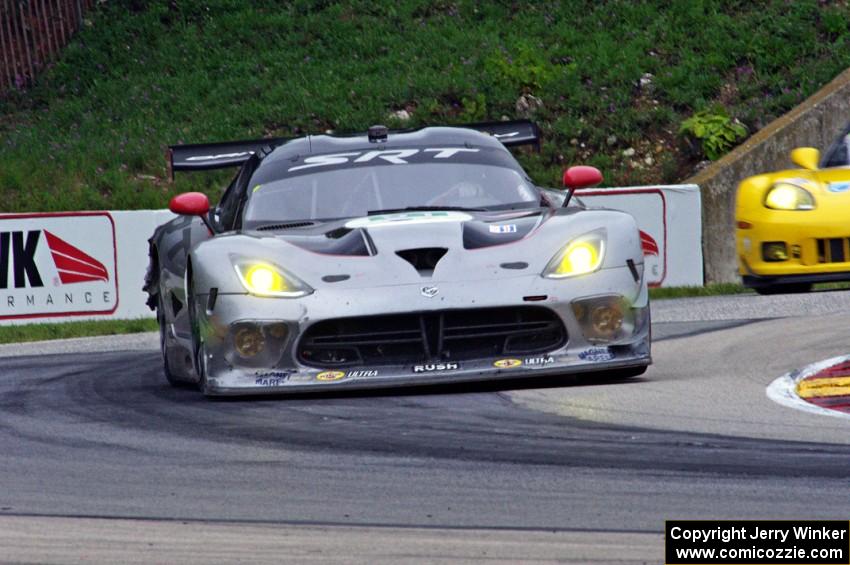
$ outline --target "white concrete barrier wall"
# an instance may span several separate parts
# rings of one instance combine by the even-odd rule
[[[141,290],[148,261],[148,240],[156,227],[175,216],[167,210],[73,212],[49,214],[0,214],[0,324],[69,321],[91,319],[129,319],[154,316],[145,304],[146,294]]]
[[[141,290],[148,261],[148,239],[156,227],[172,218],[173,214],[166,210],[144,210],[21,214],[0,214],[0,324],[12,324],[99,319],[130,319],[154,316],[145,304],[146,294]],[[702,267],[699,190],[695,185],[582,190],[578,194],[588,206],[623,210],[635,216],[641,230],[650,283],[657,286],[702,285]]]
[[[599,207],[625,211],[634,216],[641,232],[649,284],[654,287],[685,286],[703,286],[703,271],[701,213],[701,200],[699,187],[695,185],[669,185],[665,186],[653,186],[582,190],[575,192],[588,207]]]

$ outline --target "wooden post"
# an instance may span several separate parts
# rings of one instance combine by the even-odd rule
[[[38,25],[38,21],[34,6],[35,4],[34,0],[27,0],[26,5],[27,5],[26,24],[29,31],[28,37],[30,38],[32,45],[32,52],[35,72],[41,71],[45,63],[46,57],[42,40],[43,35]]]
[[[6,13],[7,17],[0,24],[5,23],[5,35],[8,47],[9,47],[8,51],[11,61],[11,65],[9,69],[11,81],[13,86],[17,87],[18,62],[15,39],[12,29],[11,23],[14,17],[14,7],[11,1],[6,4]]]
[[[74,32],[74,18],[72,10],[71,0],[63,0],[62,3],[63,8],[62,10],[63,14],[63,18],[66,26],[66,33],[67,39],[65,45],[70,41],[72,36]]]
[[[10,59],[10,53],[12,48],[12,44],[5,31],[2,22],[6,20],[7,7],[7,1],[4,0],[0,7],[0,50],[3,54],[4,70],[4,79],[0,85],[0,91],[5,90],[6,86],[4,83],[8,82],[8,88],[13,89],[15,85],[14,79],[13,64]]]
[[[22,46],[26,55],[26,61],[29,74],[27,82],[31,82],[34,80],[35,74],[32,58],[31,47],[30,42],[27,36],[27,29],[26,20],[24,16],[25,11],[22,4],[18,4],[19,9],[18,13],[20,25],[20,35],[22,42]]]
[[[10,11],[9,16],[6,20],[11,35],[12,43],[12,53],[15,60],[15,70],[14,68],[16,86],[18,86],[25,76],[26,72],[25,54],[22,48],[22,43],[17,21],[16,2],[13,0],[10,4]]]
[[[52,30],[49,21],[48,13],[45,7],[45,0],[39,0],[42,23],[44,28],[47,45],[47,49],[48,53],[47,60],[52,59],[53,55],[58,51],[58,47],[55,44]]]
[[[94,8],[94,0],[0,0],[0,92],[24,86],[35,80],[37,74],[63,48],[70,42],[71,38],[83,25],[85,11]]]
[[[66,38],[61,13],[61,6],[60,2],[63,0],[53,0],[55,3],[55,9],[52,9],[53,15],[52,21],[54,26],[54,31],[58,26],[59,34],[59,40],[58,45],[60,50],[66,43]]]

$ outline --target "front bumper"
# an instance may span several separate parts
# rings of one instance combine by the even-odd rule
[[[636,282],[627,267],[606,270],[572,280],[552,280],[533,275],[476,284],[443,282],[427,285],[400,285],[368,289],[327,289],[299,299],[272,299],[243,295],[219,295],[213,308],[198,312],[202,331],[207,394],[221,395],[270,394],[336,389],[348,389],[481,381],[645,367],[651,363],[648,296],[644,281]],[[298,361],[296,346],[307,328],[321,321],[345,317],[529,305],[541,306],[553,311],[564,324],[569,339],[555,350],[526,354],[508,354],[470,360],[443,359],[430,362],[414,361],[389,365],[334,367],[309,366]],[[619,296],[630,306],[623,326],[628,328],[608,344],[585,336],[585,330],[573,314],[572,301],[600,296]],[[274,344],[270,355],[245,362],[234,354],[234,329],[244,324],[287,325],[287,337]],[[429,297],[421,294],[422,286],[439,286],[439,294]],[[197,303],[208,304],[208,297],[200,294]]]
[[[825,273],[818,273],[795,275],[761,276],[752,274],[748,275],[742,275],[742,280],[743,286],[754,289],[763,288],[779,285],[784,285],[807,284],[850,281],[850,271],[845,272]]]
[[[823,211],[778,211],[765,209],[758,220],[737,218],[753,226],[748,229],[736,228],[736,242],[739,270],[746,286],[762,286],[770,284],[824,282],[850,279],[850,228],[844,218],[827,217]],[[787,259],[780,261],[766,261],[763,255],[763,244],[769,242],[783,242],[787,250]]]

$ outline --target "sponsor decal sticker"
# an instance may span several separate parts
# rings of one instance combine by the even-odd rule
[[[497,234],[516,233],[517,231],[517,226],[514,224],[507,224],[505,225],[489,225],[489,232],[492,233]]]
[[[337,381],[343,379],[346,375],[346,373],[342,371],[325,371],[317,374],[316,379],[320,381]]]
[[[223,154],[194,156],[184,159],[191,162],[212,161],[222,159],[228,159],[237,158],[249,155],[253,155],[255,151],[244,151],[242,152],[238,152]]]
[[[435,286],[427,286],[421,288],[421,294],[426,297],[431,298],[435,296],[439,293],[439,288]]]
[[[27,318],[114,313],[118,305],[115,235],[113,221],[107,212],[79,213],[0,215],[0,319]]]
[[[287,382],[290,374],[283,372],[266,372],[264,373],[259,373],[255,375],[255,386],[271,387],[280,386]]]
[[[451,362],[449,363],[423,364],[424,365],[413,365],[413,373],[438,372],[458,370],[460,369],[459,364]]]
[[[846,182],[834,182],[828,184],[828,191],[836,193],[841,193],[850,190],[850,182],[844,181]]]
[[[554,357],[550,356],[543,356],[539,357],[525,358],[523,362],[524,365],[533,366],[543,366],[551,364],[555,362]]]
[[[494,362],[493,365],[494,367],[502,369],[506,369],[518,367],[523,364],[522,360],[510,358],[508,359],[501,359]]]
[[[425,211],[421,212],[407,212],[377,215],[349,220],[344,227],[351,229],[379,227],[393,225],[410,225],[431,223],[454,222],[463,222],[471,220],[473,217],[466,213],[451,211]]]
[[[354,371],[350,371],[346,374],[350,378],[375,377],[379,376],[379,370],[356,370]]]
[[[340,165],[348,163],[363,163],[374,162],[382,164],[403,165],[409,164],[408,159],[415,156],[437,159],[450,159],[456,155],[466,153],[478,153],[480,149],[461,147],[445,147],[441,148],[427,148],[423,149],[413,148],[361,151],[348,152],[333,154],[315,155],[304,159],[304,164],[288,168],[288,172],[313,168]]]
[[[594,347],[583,351],[578,354],[579,359],[591,362],[599,362],[608,361],[614,358],[614,355],[608,347]]]

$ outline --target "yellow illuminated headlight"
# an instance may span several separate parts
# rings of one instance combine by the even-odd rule
[[[543,275],[550,278],[563,278],[587,274],[598,270],[601,266],[604,256],[605,247],[604,243],[605,239],[604,233],[596,232],[579,237],[566,245],[548,264]]]
[[[249,268],[246,273],[245,278],[250,289],[256,292],[264,294],[275,292],[284,292],[289,290],[286,280],[277,272],[273,268],[263,265],[257,265]]]
[[[765,198],[765,206],[769,208],[780,210],[811,210],[815,208],[814,196],[806,190],[793,184],[783,183],[776,183],[768,192]]]
[[[303,296],[313,292],[311,288],[297,278],[278,267],[269,263],[254,261],[238,261],[233,264],[243,286],[252,294],[270,297],[287,297],[291,298]]]

